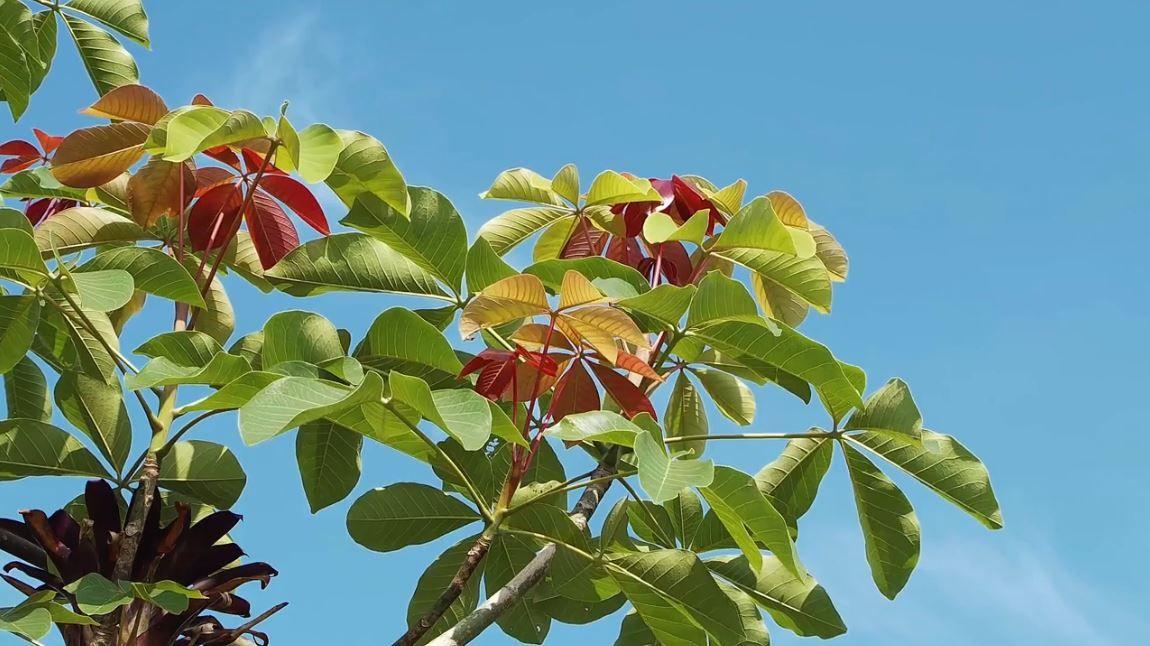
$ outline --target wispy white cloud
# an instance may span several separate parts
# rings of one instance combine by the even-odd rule
[[[315,121],[338,122],[344,114],[341,98],[346,101],[346,90],[351,84],[351,72],[341,65],[338,36],[324,25],[318,12],[307,10],[267,24],[252,41],[242,59],[245,65],[231,80],[220,99],[221,104],[251,109],[266,113],[275,113],[283,100],[289,101],[293,122],[304,124]]]
[[[1042,542],[1025,542],[999,535],[967,539],[936,537],[925,542],[923,558],[906,591],[892,604],[881,598],[860,569],[862,555],[848,549],[823,562],[824,579],[836,579],[828,587],[850,629],[844,641],[848,644],[928,643],[937,646],[980,644],[1043,644],[1047,646],[1117,646],[1140,642],[1150,630],[1150,624],[1132,606],[1133,600],[1105,588],[1092,577],[1068,566],[1069,560]],[[854,544],[858,537],[851,537],[837,544]]]

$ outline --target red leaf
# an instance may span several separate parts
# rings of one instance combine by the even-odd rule
[[[297,180],[285,175],[276,175],[266,174],[260,181],[260,186],[298,215],[304,222],[323,235],[328,235],[330,231],[325,215],[318,201],[307,187]]]
[[[503,398],[509,391],[516,368],[516,362],[512,361],[489,363],[479,375],[475,387],[477,393],[493,401],[497,401]]]
[[[204,154],[215,160],[230,166],[238,171],[243,171],[239,156],[231,149],[226,146],[219,146],[205,150]]]
[[[273,175],[285,175],[283,172],[270,163],[264,166],[264,156],[254,150],[245,147],[241,149],[241,154],[248,174],[254,174],[258,172],[261,167],[265,167],[264,176]]]
[[[592,227],[584,220],[579,225],[565,244],[560,254],[560,258],[566,259],[573,258],[581,258],[600,255],[603,251],[609,238],[609,234],[601,230]]]
[[[517,347],[516,351],[516,355],[525,359],[527,364],[540,370],[544,375],[554,377],[557,373],[558,363],[551,355],[545,355],[540,352],[533,352]]]
[[[548,413],[554,421],[558,421],[567,415],[600,409],[600,397],[594,382],[581,361],[575,361],[571,368],[558,380]]]
[[[633,238],[623,238],[613,237],[608,246],[606,252],[606,257],[617,262],[639,269],[644,257],[637,241]]]
[[[683,285],[692,272],[692,267],[689,254],[683,244],[676,241],[661,244],[662,261],[661,266],[661,272],[668,282],[675,285]]]
[[[298,233],[285,212],[271,196],[261,190],[256,189],[245,217],[248,230],[264,270],[272,267],[289,252],[300,244]]]
[[[188,233],[193,249],[200,251],[207,249],[210,241],[213,249],[228,244],[227,236],[236,225],[243,202],[243,196],[238,185],[230,183],[218,185],[204,193],[189,210],[188,225]]]
[[[202,195],[211,189],[222,184],[239,180],[240,177],[221,167],[207,166],[195,170],[194,173],[196,180],[196,190],[195,194],[197,197]]]
[[[33,201],[29,203],[25,211],[25,215],[34,227],[47,218],[48,211],[54,200],[51,198],[41,198]]]
[[[0,166],[0,173],[8,174],[12,174],[31,167],[41,159],[38,157],[16,157],[4,161]]]
[[[23,140],[11,140],[0,145],[0,155],[19,157],[26,157],[31,156],[37,159],[41,157],[40,151],[31,143]]]
[[[490,349],[485,349],[469,361],[462,369],[458,376],[461,378],[494,363],[504,363],[514,358],[514,353],[510,351],[506,351]]]
[[[637,356],[622,350],[618,350],[615,366],[630,373],[637,374],[643,377],[662,382],[663,378],[657,374],[650,365]]]
[[[715,224],[725,224],[725,218],[711,201],[707,199],[692,186],[684,180],[677,176],[673,176],[672,181],[675,199],[669,212],[675,218],[682,223],[701,210],[709,210],[710,220],[708,228],[708,235],[713,234]]]
[[[505,393],[504,398],[515,402],[528,401],[551,388],[556,381],[555,377],[529,364],[523,363],[517,363],[514,383],[516,392]],[[532,388],[538,384],[537,388]]]
[[[192,98],[191,103],[192,105],[213,106],[213,102],[204,95],[202,94],[197,94]]]
[[[628,418],[632,418],[640,413],[646,412],[657,420],[655,411],[648,397],[633,383],[610,368],[597,364],[591,364],[591,368],[607,392],[619,405]]]
[[[33,132],[44,151],[45,155],[50,155],[59,145],[65,137],[49,135],[39,129],[33,128]]]

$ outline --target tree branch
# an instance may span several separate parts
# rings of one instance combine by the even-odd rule
[[[429,642],[427,646],[460,646],[469,642],[488,627],[543,579],[558,547],[553,543],[548,543],[537,553],[533,559],[504,586],[452,628]],[[581,530],[585,528],[613,480],[605,476],[615,475],[616,467],[613,460],[607,459],[594,471],[592,479],[597,481],[589,485],[573,508],[570,518]]]

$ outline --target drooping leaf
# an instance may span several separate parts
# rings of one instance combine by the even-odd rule
[[[99,27],[65,13],[61,14],[76,46],[82,61],[98,93],[102,95],[122,85],[137,84],[139,80],[138,69],[132,57],[116,39]]]
[[[308,296],[331,291],[387,292],[448,298],[430,273],[414,264],[386,245],[364,234],[348,233],[321,238],[308,242],[290,252],[265,274],[266,279],[282,291],[294,296]]]
[[[559,207],[531,207],[508,211],[486,222],[479,230],[478,237],[486,240],[497,255],[502,256],[523,241],[557,221],[571,215],[571,210]]]
[[[716,252],[714,256],[739,264],[759,274],[763,279],[791,292],[823,313],[830,312],[832,296],[831,283],[827,269],[817,257],[801,257],[777,251],[743,248],[733,248]]]
[[[669,398],[664,418],[666,432],[671,436],[706,436],[709,428],[705,407],[698,391],[684,373],[680,372],[676,379]],[[708,442],[704,439],[676,443],[675,449],[690,450],[697,456],[702,455]]]
[[[80,13],[95,19],[145,47],[150,47],[148,32],[148,19],[140,0],[70,0],[62,6],[68,11]]]
[[[640,484],[654,503],[662,503],[678,495],[679,491],[686,487],[706,487],[713,482],[715,470],[711,460],[681,459],[668,456],[663,449],[650,434],[642,433],[635,437],[635,457],[638,462]]]
[[[347,519],[348,532],[356,542],[371,550],[385,552],[428,542],[480,519],[479,515],[464,503],[430,486],[414,483],[397,483],[365,492],[349,509]]]
[[[724,351],[765,363],[798,377],[811,384],[818,392],[826,408],[836,420],[851,409],[862,405],[862,400],[840,365],[827,348],[815,342],[786,326],[752,319],[739,319],[713,322],[689,333]]]
[[[298,132],[300,150],[299,154],[298,173],[306,182],[313,183],[323,181],[329,176],[334,169],[343,147],[343,142],[338,133],[328,126],[321,123],[315,123]]]
[[[763,566],[757,570],[751,568],[744,556],[721,556],[709,559],[705,563],[710,570],[751,597],[755,603],[769,612],[776,623],[800,636],[816,636],[826,639],[846,633],[846,627],[825,590],[812,579],[808,578],[805,582],[796,577],[774,556],[764,556]]]
[[[530,562],[538,549],[530,540],[511,534],[500,534],[493,541],[485,558],[484,573],[484,581],[488,597],[496,593]],[[497,620],[498,625],[506,634],[522,643],[543,644],[550,629],[551,618],[536,603],[530,591],[524,598],[511,605]]]
[[[62,429],[43,422],[27,419],[9,419],[0,421],[0,476],[11,478],[44,475],[73,475],[100,478],[109,477],[107,472],[97,459],[78,441]]]
[[[736,317],[754,317],[757,313],[754,302],[744,285],[717,272],[710,272],[700,282],[688,309],[687,324],[688,329],[698,328],[708,323]]]
[[[45,377],[37,364],[28,357],[22,357],[4,376],[4,387],[8,418],[25,418],[47,423],[51,421],[52,407]]]
[[[751,273],[751,279],[752,287],[756,300],[767,317],[779,320],[792,327],[797,327],[805,319],[810,307],[806,301],[794,293],[767,279],[757,273]]]
[[[327,419],[303,425],[297,434],[296,455],[304,490],[313,514],[324,508],[342,500],[348,495],[358,482],[361,470],[360,454],[363,436],[343,428]]]
[[[132,175],[128,182],[127,202],[134,221],[145,227],[155,224],[161,216],[178,214],[191,200],[196,188],[196,180],[189,163],[167,161],[155,156],[150,161]]]
[[[129,219],[106,210],[90,207],[75,207],[60,212],[43,222],[35,231],[35,240],[41,251],[50,254],[53,249],[61,254],[66,254],[104,244],[131,242],[149,238],[150,234]]]
[[[918,561],[921,531],[916,513],[902,491],[859,451],[848,444],[841,443],[847,463],[873,580],[884,596],[892,600],[904,587]]]
[[[752,477],[730,467],[719,466],[714,469],[713,483],[699,490],[703,496],[744,553],[749,563],[757,570],[762,564],[762,557],[757,544],[762,543],[797,577],[805,580],[806,572],[799,560],[786,523],[783,517],[761,493]]]
[[[759,489],[792,526],[812,505],[821,481],[828,469],[833,455],[833,444],[826,438],[796,438],[789,441],[779,457],[759,471],[754,478]]]
[[[743,382],[736,377],[727,373],[716,370],[704,369],[692,369],[693,373],[698,377],[703,387],[722,414],[737,424],[745,426],[751,424],[754,420],[756,405],[753,391]]]
[[[440,554],[427,568],[420,577],[408,605],[406,619],[408,626],[413,626],[426,612],[430,611],[445,589],[449,586],[477,537],[473,536],[463,539]],[[423,643],[454,625],[477,607],[481,582],[484,568],[484,561],[480,561],[470,579],[466,582],[460,595],[431,627],[419,643]]]
[[[219,509],[230,509],[238,499],[246,483],[246,475],[232,451],[223,445],[197,440],[176,442],[162,462],[158,483],[163,488],[180,493]]]
[[[467,254],[467,234],[462,218],[447,197],[432,189],[421,187],[409,187],[410,213],[399,212],[374,196],[364,196],[357,200],[341,223],[365,232],[381,240],[400,254],[434,275],[459,294],[461,288]]]
[[[825,228],[811,222],[811,232],[816,243],[816,255],[826,268],[832,281],[841,282],[846,280],[849,269],[849,262],[846,252],[838,241]]]
[[[89,437],[103,456],[118,470],[123,468],[131,450],[132,426],[123,398],[123,393],[118,382],[113,383],[78,372],[69,370],[61,374],[54,388],[54,399],[59,410],[70,423]]]
[[[7,373],[22,361],[31,347],[39,321],[41,305],[39,297],[34,294],[0,296],[0,373]]]
[[[7,29],[0,31],[0,93],[8,104],[14,121],[19,119],[27,107],[32,90],[33,80],[32,69],[35,65],[35,60],[30,61],[28,55],[15,35]]]
[[[250,238],[259,258],[262,269],[266,270],[272,268],[285,256],[300,245],[298,233],[294,225],[278,203],[262,190],[256,190],[253,194],[249,207],[244,216]]]
[[[849,441],[859,444],[896,465],[947,500],[959,507],[990,529],[1000,529],[1003,525],[1002,513],[992,488],[987,470],[981,461],[953,437],[923,429],[921,445],[905,437],[873,432],[863,432],[846,436]]]

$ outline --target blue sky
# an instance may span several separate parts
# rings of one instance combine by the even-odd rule
[[[201,91],[223,104],[271,113],[286,98],[298,123],[319,120],[372,133],[387,144],[411,184],[431,185],[453,198],[472,230],[508,206],[475,197],[502,168],[524,165],[549,174],[570,160],[588,176],[606,167],[654,176],[690,171],[723,183],[744,176],[756,194],[780,187],[802,199],[810,215],[836,233],[852,257],[851,279],[836,289],[834,313],[808,321],[803,330],[867,370],[873,385],[899,375],[910,383],[930,428],[956,435],[989,464],[1007,527],[994,534],[908,480],[898,477],[918,509],[924,532],[921,564],[897,602],[886,602],[869,581],[849,487],[838,458],[804,524],[800,549],[806,564],[829,590],[851,631],[836,643],[859,646],[896,643],[1114,645],[1144,642],[1149,491],[1145,461],[1150,442],[1138,426],[1150,354],[1144,335],[1150,316],[1143,261],[1150,189],[1150,92],[1145,83],[1147,9],[1134,3],[973,3],[943,7],[911,3],[608,3],[184,2],[149,2],[155,51],[137,53],[145,81],[176,104]],[[237,509],[248,516],[235,536],[254,559],[269,560],[283,573],[267,591],[250,595],[258,609],[286,599],[293,605],[266,625],[276,644],[375,644],[397,637],[409,594],[422,567],[450,541],[385,555],[355,546],[342,527],[347,502],[311,517],[301,492],[290,436],[251,449],[240,446],[233,420],[221,419],[198,435],[235,446],[252,480]],[[89,122],[75,113],[94,97],[70,51],[64,46],[56,68],[18,129],[0,125],[0,140],[35,126],[59,133]],[[3,484],[0,511],[61,505],[81,484],[39,479]],[[396,298],[328,296],[306,304],[359,333]],[[824,421],[818,409],[766,393],[755,430],[793,432]],[[394,453],[372,446],[357,493],[401,479],[428,481],[430,474]],[[243,332],[300,301],[238,288],[232,293]],[[709,450],[717,460],[751,471],[772,460],[781,445],[728,443]],[[618,617],[585,628],[555,624],[548,644],[603,644],[615,639]],[[156,310],[129,328],[125,345],[131,347],[166,316]],[[776,645],[802,642],[780,629],[773,630]],[[476,643],[509,643],[496,629]]]

